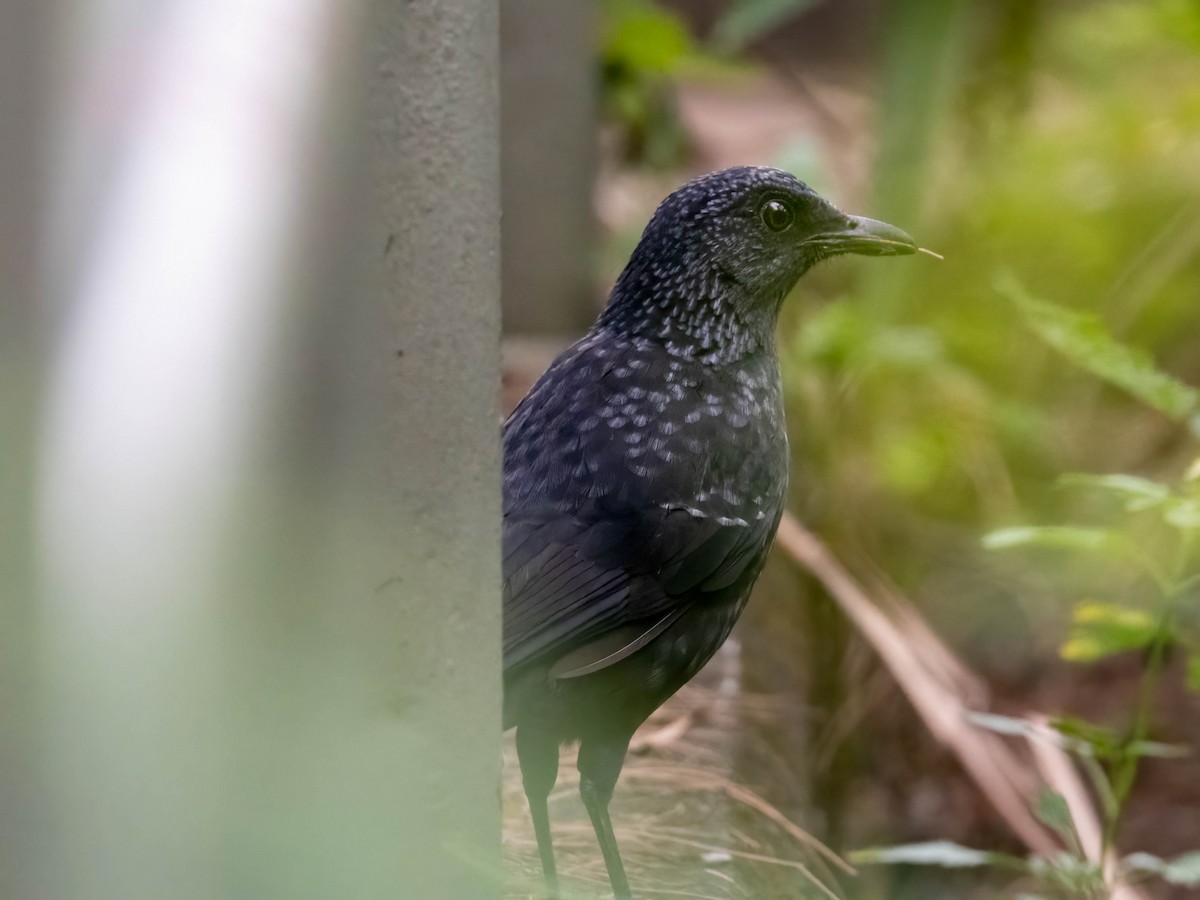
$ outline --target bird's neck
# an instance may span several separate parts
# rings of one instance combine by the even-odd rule
[[[597,322],[597,327],[630,337],[646,338],[659,344],[671,355],[694,360],[709,365],[728,365],[771,347],[778,304],[746,314],[747,304],[739,285],[719,270],[706,270],[685,266],[646,266],[631,262],[618,280],[606,308]],[[678,275],[681,269],[688,274],[686,280]]]

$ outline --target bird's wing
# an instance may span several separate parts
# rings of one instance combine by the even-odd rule
[[[765,550],[778,518],[768,515],[748,521],[707,516],[675,506],[624,513],[613,509],[581,511],[569,516],[548,508],[509,513],[504,524],[504,662],[506,670],[538,659],[551,661],[559,678],[583,674],[612,664],[634,652],[667,627],[695,598],[730,587]]]

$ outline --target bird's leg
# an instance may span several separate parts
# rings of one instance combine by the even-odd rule
[[[547,799],[556,782],[559,762],[558,741],[551,735],[524,727],[518,727],[516,735],[516,746],[523,779],[524,788],[529,805],[549,900],[558,900],[559,894],[557,874],[548,811]]]
[[[623,764],[629,741],[627,736],[623,741],[590,742],[585,739],[580,748],[578,759],[581,798],[590,816],[597,839],[605,861],[614,895],[617,900],[633,900],[609,816],[608,808],[615,784]]]

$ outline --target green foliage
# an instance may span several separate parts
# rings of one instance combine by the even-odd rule
[[[1168,861],[1146,853],[1135,853],[1125,858],[1124,863],[1125,867],[1133,872],[1154,874],[1170,884],[1185,886],[1200,886],[1200,851],[1194,851]]]
[[[1077,4],[957,4],[925,0],[891,6],[887,22],[876,191],[868,212],[897,222],[947,258],[886,267],[828,267],[805,286],[854,299],[785,314],[785,378],[802,416],[793,438],[816,498],[800,494],[806,519],[856,550],[865,546],[893,580],[927,604],[939,628],[973,656],[1059,651],[1083,666],[1120,654],[1143,661],[1139,698],[1104,724],[1063,716],[1048,736],[1022,720],[985,716],[977,724],[1027,739],[1052,740],[1076,755],[1102,805],[1105,860],[1115,858],[1115,835],[1145,756],[1178,757],[1188,750],[1154,740],[1152,715],[1170,651],[1186,662],[1186,684],[1200,690],[1200,564],[1193,552],[1200,515],[1197,481],[1178,475],[1197,434],[1200,392],[1185,382],[1200,377],[1196,284],[1200,282],[1200,4],[1179,0]],[[1031,860],[1022,871],[1032,894],[1057,897],[1106,897],[1101,868],[1074,849],[1056,858]],[[1039,818],[1067,840],[1063,803],[1042,796]],[[1115,878],[1132,881],[1159,873],[1118,865]],[[998,601],[1022,614],[983,618]]]
[[[675,101],[675,82],[687,73],[706,72],[719,76],[742,69],[737,55],[755,41],[815,4],[820,0],[733,0],[716,23],[709,41],[703,45],[693,37],[683,16],[652,0],[603,0],[601,7],[600,84],[602,116],[619,134],[624,157],[631,162],[659,170],[682,164],[688,151],[688,137],[680,122]],[[790,159],[784,167],[804,175],[805,166],[796,167]]]
[[[932,865],[950,868],[966,868],[996,865],[1003,865],[1019,868],[1024,864],[1022,860],[1004,854],[981,851],[947,841],[935,841],[880,848],[870,848],[856,851],[850,855],[850,861],[857,865],[890,864]]]
[[[1143,396],[1174,417],[1195,415],[1195,391],[1169,376],[1147,373],[1147,351],[1117,349],[1140,344],[1180,373],[1197,371],[1195,286],[1200,274],[1200,55],[1179,40],[1162,4],[1042,5],[1029,19],[1004,19],[995,4],[900,4],[889,14],[877,198],[866,212],[894,219],[947,257],[943,264],[922,258],[886,266],[835,262],[805,278],[804,293],[850,294],[850,302],[787,306],[783,324],[789,383],[806,416],[793,437],[822,490],[805,511],[810,520],[882,548],[881,564],[917,592],[928,572],[946,567],[936,547],[983,579],[1009,585],[1053,621],[1056,603],[1041,572],[1024,585],[1019,563],[962,557],[961,545],[944,539],[1017,516],[1050,521],[1076,502],[1046,488],[1060,471],[1112,469],[1114,452],[1162,466],[1153,416],[1136,402]],[[1064,351],[1134,395],[1104,390],[1054,355]],[[1088,562],[1067,562],[1052,578],[1071,581]],[[995,272],[1012,272],[997,296]],[[1051,306],[1034,294],[1051,292],[1060,303]],[[928,571],[912,561],[924,554]]]
[[[1121,860],[1108,878],[1104,863],[1111,856],[1116,833],[1142,758],[1186,756],[1188,750],[1148,739],[1151,710],[1168,646],[1177,643],[1189,651],[1186,681],[1196,687],[1200,640],[1190,629],[1196,610],[1178,611],[1181,602],[1194,603],[1194,592],[1200,581],[1200,564],[1193,557],[1192,539],[1200,521],[1195,464],[1175,486],[1133,474],[1074,474],[1059,479],[1059,485],[1115,501],[1120,511],[1103,525],[1063,524],[1007,527],[987,533],[982,542],[986,549],[1049,548],[1112,561],[1126,558],[1150,578],[1150,586],[1137,601],[1086,601],[1075,603],[1070,632],[1060,651],[1065,659],[1083,664],[1130,651],[1142,651],[1145,661],[1139,698],[1127,729],[1120,731],[1068,716],[1053,722],[1053,733],[1024,720],[994,715],[975,716],[975,724],[1000,733],[1036,740],[1051,740],[1079,757],[1103,808],[1104,846],[1099,861],[1085,854],[1066,799],[1049,789],[1039,792],[1033,812],[1069,849],[1050,857],[1031,857],[1022,872],[1054,895],[1072,898],[1107,897],[1112,884],[1156,877],[1175,884],[1200,883],[1200,853],[1188,854],[1170,862],[1139,854]],[[1113,384],[1179,423],[1194,418],[1200,393],[1160,371],[1150,355],[1118,341],[1099,320],[1029,296],[1013,278],[1003,278],[999,284],[1037,336],[1076,365]],[[932,865],[1005,865],[987,853],[951,845],[933,844],[876,850],[859,858],[866,862],[901,862]]]
[[[1101,867],[1073,853],[1060,853],[1050,858],[1033,856],[1029,861],[1029,874],[1045,888],[1050,890],[1057,896],[1101,900],[1109,895]]]
[[[1112,831],[1106,830],[1106,853],[1099,862],[1086,854],[1067,800],[1060,794],[1047,788],[1039,791],[1033,805],[1034,816],[1060,839],[1067,849],[1048,856],[1034,855],[1024,859],[941,841],[868,849],[851,854],[851,860],[859,865],[896,864],[950,867],[988,867],[1019,875],[1055,897],[1100,900],[1109,896],[1115,884],[1132,884],[1155,876],[1171,884],[1188,885],[1200,883],[1200,852],[1189,853],[1168,862],[1142,852],[1119,859],[1107,878],[1103,861],[1107,857]],[[1111,829],[1119,818],[1124,799],[1120,779],[1111,779],[1097,761],[1111,762],[1113,771],[1122,773],[1144,756],[1177,757],[1187,749],[1124,737],[1109,729],[1076,719],[1055,720],[1049,733],[1045,726],[1025,719],[991,714],[972,715],[973,724],[1001,734],[1035,740],[1048,740],[1079,756],[1103,805],[1106,829]],[[1019,894],[1029,899],[1035,895]]]
[[[1200,51],[1200,5],[1193,0],[1162,0],[1157,5],[1157,11],[1161,25],[1161,29],[1176,40],[1189,46],[1193,49]]]
[[[1075,852],[1079,853],[1079,840],[1068,804],[1061,794],[1045,789],[1038,793],[1034,809],[1037,819],[1057,834],[1067,846],[1072,847]]]
[[[1180,756],[1188,751],[1146,739],[1166,647],[1176,642],[1192,649],[1186,679],[1193,686],[1197,642],[1176,610],[1200,580],[1190,544],[1200,519],[1193,467],[1177,487],[1130,474],[1072,475],[1060,479],[1060,484],[1113,498],[1121,505],[1120,519],[1104,527],[1064,525],[1010,527],[989,533],[982,542],[989,550],[1049,546],[1090,555],[1119,553],[1135,560],[1152,578],[1157,596],[1138,604],[1088,601],[1075,604],[1070,634],[1060,650],[1065,659],[1083,663],[1134,650],[1146,654],[1140,695],[1129,729],[1122,733],[1072,717],[1054,722],[1060,744],[1081,758],[1104,810],[1104,847],[1101,863],[1111,853],[1114,837],[1142,758]],[[1031,298],[1011,279],[1002,285],[1039,337],[1082,368],[1127,390],[1140,400],[1180,422],[1194,415],[1198,392],[1161,372],[1148,354],[1130,348],[1115,339],[1098,320]],[[1028,874],[1067,897],[1101,897],[1109,893],[1103,867],[1084,855],[1066,800],[1054,792],[1040,792],[1034,814],[1072,850],[1052,859],[1032,858]],[[1117,880],[1133,881],[1150,874],[1180,885],[1200,881],[1200,854],[1189,854],[1171,862],[1136,855],[1123,860],[1117,870]],[[1044,739],[1032,726],[1001,716],[980,716],[975,724],[1008,734]],[[1146,515],[1159,526],[1150,541],[1138,526]]]
[[[603,37],[602,53],[605,64],[645,73],[675,74],[682,62],[696,50],[686,26],[678,16],[652,3],[639,0],[607,0],[605,7],[606,22]]]
[[[1144,740],[1130,741],[1112,729],[1072,717],[1059,717],[1049,723],[1055,734],[1054,743],[1081,757],[1110,761],[1121,759],[1127,756],[1173,758],[1189,755],[1188,748]],[[995,714],[973,713],[969,718],[973,725],[1002,735],[1046,739],[1045,726],[1020,718]]]
[[[1200,393],[1159,370],[1149,353],[1117,341],[1096,316],[1077,312],[1030,296],[1010,274],[997,279],[997,289],[1014,303],[1025,320],[1040,338],[1077,365],[1123,389],[1149,405],[1178,421],[1184,421],[1195,412],[1200,400]]]
[[[1114,532],[1104,529],[1076,526],[1018,526],[996,530],[986,535],[983,540],[984,546],[990,549],[1000,549],[1023,546],[1034,546],[1076,550],[1093,551],[1113,549],[1121,544],[1122,538]]]
[[[1125,474],[1098,475],[1078,473],[1070,473],[1060,478],[1060,483],[1066,486],[1083,486],[1108,491],[1125,501],[1125,510],[1132,512],[1149,509],[1162,504],[1172,496],[1170,489],[1164,485],[1141,477]]]
[[[1191,556],[1192,535],[1200,523],[1200,506],[1192,480],[1186,480],[1177,488],[1138,476],[1123,474],[1097,475],[1073,474],[1059,479],[1064,486],[1082,488],[1115,498],[1120,503],[1126,520],[1112,527],[1065,525],[1007,527],[984,536],[983,543],[989,550],[1029,546],[1063,548],[1087,553],[1129,557],[1153,578],[1161,595],[1156,607],[1113,602],[1081,601],[1073,606],[1071,631],[1061,649],[1062,658],[1077,662],[1091,662],[1132,650],[1147,650],[1158,644],[1180,643],[1185,649],[1199,645],[1191,625],[1174,614],[1177,598],[1200,580],[1200,571]],[[1164,528],[1148,532],[1137,527],[1140,514],[1152,515]],[[1192,654],[1188,663],[1187,684],[1194,685]],[[1144,363],[1147,374],[1155,374],[1151,363]]]
[[[1061,649],[1062,658],[1077,662],[1091,662],[1117,653],[1148,647],[1158,635],[1159,622],[1147,611],[1100,603],[1079,603],[1074,607],[1072,631]]]
[[[700,53],[683,20],[676,14],[648,0],[605,0],[601,7],[602,19],[600,58],[601,107],[604,118],[619,130],[625,155],[630,159],[656,168],[679,164],[686,148],[686,138],[675,111],[672,79]]]

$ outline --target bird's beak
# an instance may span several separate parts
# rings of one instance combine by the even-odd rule
[[[804,243],[819,246],[831,253],[852,253],[878,256],[911,254],[917,252],[917,244],[908,234],[893,226],[877,220],[854,216],[846,216],[843,223],[831,230],[824,231],[807,239]]]

